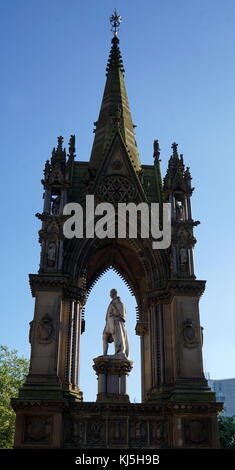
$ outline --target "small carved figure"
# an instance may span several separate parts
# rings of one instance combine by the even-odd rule
[[[159,142],[158,140],[154,140],[153,145],[154,152],[153,155],[154,159],[159,160],[160,154],[160,149]]]
[[[48,180],[50,173],[51,166],[50,165],[49,160],[47,160],[45,164],[44,172],[45,180],[46,181]]]
[[[75,135],[71,135],[70,137],[69,144],[69,154],[70,158],[73,158],[75,153]]]
[[[56,245],[54,241],[51,241],[48,246],[47,253],[47,264],[50,266],[54,266],[56,259]]]
[[[57,215],[59,214],[60,204],[60,198],[61,200],[60,196],[58,196],[54,199],[52,199],[51,204],[51,210],[53,215]]]
[[[188,270],[188,253],[186,248],[182,247],[180,249],[180,263],[181,271],[183,272],[187,272]]]
[[[176,218],[179,220],[183,220],[183,204],[181,203],[178,202],[180,201],[176,201]]]
[[[117,289],[111,289],[110,296],[112,300],[109,305],[106,316],[106,324],[103,333],[103,354],[107,355],[109,343],[114,342],[115,350],[115,354],[121,354],[128,358],[129,352],[129,348],[127,334],[125,327],[125,309],[124,305],[121,300],[117,295]]]
[[[53,168],[50,174],[49,181],[50,184],[63,184],[64,180],[64,177],[59,163],[56,163]]]

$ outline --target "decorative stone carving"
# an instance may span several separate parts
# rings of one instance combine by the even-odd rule
[[[176,217],[178,220],[182,220],[184,219],[183,214],[183,206],[182,202],[176,201]]]
[[[101,200],[108,201],[112,203],[134,201],[136,191],[134,186],[131,181],[127,178],[122,176],[107,176],[100,185],[97,193]]]
[[[137,421],[135,424],[135,439],[138,441],[145,441],[147,436],[147,423],[144,421]]]
[[[50,241],[47,248],[47,265],[51,267],[53,267],[55,265],[56,259],[57,247],[55,242],[54,241]]]
[[[154,152],[153,153],[153,157],[156,163],[156,161],[161,161],[160,158],[160,150],[161,150],[159,145],[159,141],[158,140],[154,140],[153,144],[153,148]]]
[[[179,251],[180,257],[180,268],[182,273],[187,273],[188,271],[188,251],[185,247],[181,247]]]
[[[38,342],[41,344],[48,344],[52,342],[54,338],[54,330],[53,321],[49,314],[45,314],[40,321],[38,325],[37,332]]]
[[[164,422],[162,421],[150,421],[150,441],[152,444],[156,444],[160,445],[165,438],[164,426]]]
[[[185,296],[189,296],[194,295],[198,297],[202,295],[205,289],[205,281],[179,279],[173,280],[168,281],[167,287],[160,290],[158,289],[154,290],[149,293],[149,302],[153,301],[155,303],[170,303],[175,295]]]
[[[200,445],[207,444],[209,439],[208,430],[208,422],[205,420],[194,420],[190,421],[186,421],[185,424],[185,439],[187,444],[196,444]]]
[[[184,347],[189,348],[193,348],[197,346],[198,344],[198,339],[196,333],[196,329],[192,320],[188,318],[183,323],[182,329],[183,343]]]
[[[55,275],[35,274],[30,274],[29,276],[31,291],[32,291],[32,295],[35,296],[37,291],[39,290],[52,289],[58,289],[65,290],[69,285],[69,281],[68,276],[64,275]]]
[[[110,356],[106,355],[108,356],[100,356],[96,358],[94,358],[94,363],[93,368],[96,372],[98,376],[100,374],[113,375],[125,375],[129,374],[132,369],[133,364],[134,363],[126,358],[115,358],[114,356]]]
[[[109,442],[118,445],[125,444],[127,440],[127,431],[126,420],[112,420],[114,421],[108,423],[109,433]]]
[[[61,198],[62,197],[58,196],[54,199],[52,199],[51,204],[51,213],[54,215],[59,215],[60,205]]]
[[[50,436],[52,431],[52,417],[48,416],[37,416],[33,415],[31,416],[25,416],[25,421],[24,442],[38,442],[47,444],[50,440]]]
[[[139,336],[143,336],[148,333],[148,324],[146,323],[141,322],[137,322],[135,330],[137,335]]]
[[[199,221],[187,220],[182,220],[176,219],[176,220],[172,222],[172,243],[176,245],[180,245],[181,247],[188,248],[193,248],[196,243],[196,239],[193,234],[193,227],[201,223]]]
[[[70,137],[69,144],[69,152],[68,157],[69,155],[69,161],[70,163],[73,162],[76,155],[75,152],[76,151],[75,148],[75,135],[71,135]]]
[[[95,420],[87,423],[87,440],[88,444],[99,444],[103,442],[104,438],[104,427],[102,422],[97,420]]]
[[[47,160],[45,164],[44,173],[45,182],[48,181],[50,173],[50,170],[51,168],[49,160]]]
[[[80,421],[76,421],[73,423],[72,438],[72,442],[78,445],[84,442],[85,430],[85,423]]]
[[[64,176],[61,170],[61,164],[58,162],[59,163],[55,163],[53,168],[49,177],[49,184],[52,185],[62,185],[64,182]]]
[[[86,301],[86,297],[87,293],[86,290],[82,287],[75,286],[71,285],[67,285],[69,286],[64,289],[64,297],[68,299],[77,301],[84,305]]]
[[[63,226],[67,216],[60,215],[54,216],[56,215],[49,215],[45,213],[39,214],[41,213],[36,213],[36,217],[43,222],[43,227],[39,232],[39,241],[40,243],[50,238],[50,239],[55,240],[59,238],[60,239],[64,239],[63,230]]]

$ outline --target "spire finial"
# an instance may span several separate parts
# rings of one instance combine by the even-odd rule
[[[69,161],[73,161],[75,156],[75,135],[71,135],[70,137],[69,144],[69,152],[68,157],[69,155]]]
[[[177,151],[178,144],[174,142],[173,143],[171,147],[173,150],[173,155],[174,157],[178,157],[178,149]]]
[[[120,25],[122,21],[122,17],[120,16],[115,8],[113,13],[111,17],[110,15],[111,32],[112,31],[115,37],[116,36],[118,35]]]
[[[57,147],[57,151],[63,151],[62,147],[63,141],[64,140],[62,136],[60,136],[57,138],[58,142]]]
[[[160,163],[160,149],[159,142],[158,140],[154,140],[153,145],[154,152],[153,155],[154,161],[157,162],[159,161]]]

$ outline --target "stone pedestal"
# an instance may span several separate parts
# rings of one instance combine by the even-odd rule
[[[119,401],[130,402],[129,397],[126,391],[126,377],[130,372],[133,366],[133,362],[129,360],[123,355],[108,355],[104,356],[100,356],[94,359],[94,363],[93,367],[98,377],[98,388],[97,401]]]

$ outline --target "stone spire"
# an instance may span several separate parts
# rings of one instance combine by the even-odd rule
[[[186,193],[191,191],[191,185],[189,184],[190,180],[188,175],[189,169],[187,171],[187,175],[186,173],[183,156],[182,154],[178,155],[178,145],[174,142],[171,147],[172,149],[172,154],[169,160],[166,175],[164,179],[164,189],[166,192],[173,191],[177,190]]]
[[[107,74],[106,82],[98,120],[95,124],[94,122],[95,127],[94,131],[95,135],[90,161],[91,166],[97,169],[104,153],[111,142],[115,132],[119,131],[127,147],[130,159],[136,171],[140,169],[140,161],[138,152],[133,124],[124,81],[124,71],[117,33],[114,33],[111,49],[106,70]]]
[[[114,36],[112,39],[112,46],[110,52],[108,61],[106,69],[106,76],[108,76],[109,72],[113,69],[118,68],[124,74],[125,71],[123,66],[123,62],[119,46],[119,40],[117,36]]]

